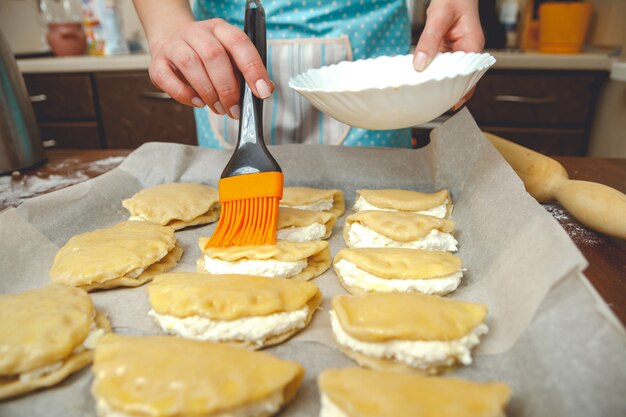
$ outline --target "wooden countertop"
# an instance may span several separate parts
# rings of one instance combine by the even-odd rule
[[[0,210],[8,206],[17,205],[22,201],[33,196],[68,186],[99,175],[116,167],[132,151],[128,150],[48,150],[49,164],[25,176],[0,177]],[[543,205],[563,227],[590,263],[585,274],[622,322],[626,326],[626,242],[602,236],[586,228],[576,221],[557,203]],[[626,193],[626,159],[585,158],[581,157],[555,157],[567,170],[571,178],[602,183]]]

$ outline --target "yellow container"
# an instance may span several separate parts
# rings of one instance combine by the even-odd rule
[[[539,51],[549,53],[577,53],[581,51],[587,34],[592,13],[592,4],[585,2],[561,3],[563,2],[548,2],[540,5],[539,12]]]

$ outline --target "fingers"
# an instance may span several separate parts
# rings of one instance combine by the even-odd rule
[[[149,69],[149,73],[151,80],[154,84],[179,102],[191,106],[202,107],[204,104],[193,89],[176,75],[175,71],[165,59],[154,59],[151,63]]]
[[[413,63],[414,67],[417,71],[423,71],[430,63],[437,53],[447,33],[452,26],[454,19],[453,15],[440,8],[433,10],[428,8],[426,23],[425,27],[421,35],[415,50],[415,55]]]
[[[236,76],[230,59],[225,49],[219,41],[209,32],[207,28],[202,28],[202,36],[195,36],[195,33],[191,33],[185,40],[189,45],[198,55],[202,63],[205,72],[210,80],[213,96],[211,101],[219,114],[227,113],[234,118],[238,118],[239,112],[238,108],[239,96],[239,82]]]
[[[269,79],[267,71],[255,46],[244,32],[220,19],[212,19],[207,21],[191,23],[182,27],[159,48],[150,65],[150,75],[153,83],[181,103],[198,107],[209,106],[211,110],[219,114],[226,114],[235,119],[239,118],[239,106],[240,86],[239,77],[234,67],[237,66],[254,94],[260,98],[267,98],[273,93],[274,86]]]
[[[201,102],[199,108],[206,104],[210,107],[212,111],[219,113],[220,106],[216,105],[219,100],[218,95],[206,71],[202,60],[196,51],[182,39],[175,42],[169,43],[165,48],[164,52],[168,56],[170,61],[178,70],[190,86],[195,91]],[[221,114],[225,114],[222,110]]]
[[[258,97],[263,99],[268,97],[272,94],[273,88],[270,82],[268,73],[255,46],[244,32],[237,28],[216,18],[213,24],[213,34],[224,47],[239,69],[253,93]]]
[[[468,52],[480,52],[483,50],[485,41],[482,29],[479,25],[469,30],[469,32],[467,35],[460,38],[452,44],[452,50],[458,50]]]

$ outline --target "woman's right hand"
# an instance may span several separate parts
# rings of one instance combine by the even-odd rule
[[[238,68],[255,95],[260,98],[266,98],[272,94],[273,86],[259,54],[252,42],[243,31],[221,19],[212,19],[198,22],[188,22],[181,25],[164,40],[160,42],[151,42],[152,61],[148,70],[153,83],[181,103],[198,107],[208,106],[212,111],[221,115],[225,114],[237,120],[240,115],[239,101],[240,95],[239,76],[234,68]]]

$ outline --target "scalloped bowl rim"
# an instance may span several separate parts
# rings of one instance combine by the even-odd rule
[[[353,93],[373,91],[380,91],[405,87],[411,87],[444,80],[448,80],[468,75],[485,70],[491,67],[496,61],[495,57],[488,53],[483,53],[445,52],[437,55],[448,55],[455,54],[474,55],[484,57],[486,61],[481,65],[473,68],[469,71],[461,72],[451,75],[445,75],[438,77],[432,77],[408,83],[390,85],[382,87],[373,87],[340,89],[318,88],[310,88],[299,85],[299,80],[305,75],[329,70],[343,66],[363,65],[365,63],[377,60],[394,60],[407,59],[406,57],[414,55],[410,54],[391,56],[381,56],[373,58],[361,59],[354,61],[342,61],[338,63],[308,70],[291,78],[288,83],[289,87],[297,91],[312,93]]]

